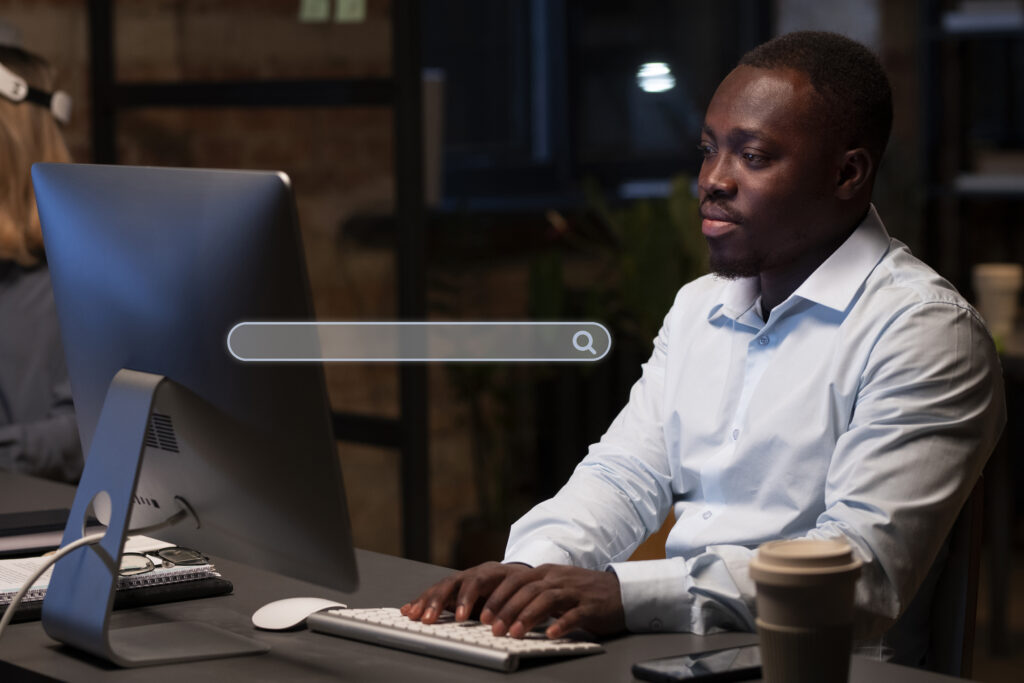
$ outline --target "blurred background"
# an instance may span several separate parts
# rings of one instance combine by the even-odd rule
[[[692,182],[700,163],[696,145],[704,109],[717,84],[744,52],[774,35],[800,29],[838,30],[877,52],[893,81],[895,127],[874,199],[889,231],[973,299],[971,268],[981,262],[1024,263],[1024,6],[1014,0],[917,1],[909,0],[297,0],[0,0],[0,40],[17,42],[55,63],[76,108],[65,137],[77,162],[284,170],[294,182],[317,315],[321,320],[600,320],[614,331],[614,354],[596,367],[423,366],[333,365],[326,370],[357,545],[458,568],[501,555],[510,521],[558,488],[621,407],[677,288],[705,268]],[[1024,532],[1015,495],[1022,480],[1018,387],[1024,368],[1015,333],[1001,340],[1011,403],[1008,429],[987,473],[987,510],[976,675],[980,680],[1009,680],[1024,671]]]

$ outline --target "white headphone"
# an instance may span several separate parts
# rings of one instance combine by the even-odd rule
[[[56,120],[64,124],[68,124],[71,116],[72,101],[70,96],[64,90],[57,90],[52,93],[40,90],[28,85],[24,79],[0,64],[0,95],[14,102],[19,103],[25,101],[48,108]]]

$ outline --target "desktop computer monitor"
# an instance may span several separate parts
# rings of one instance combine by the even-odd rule
[[[133,490],[132,529],[162,520],[184,503],[199,523],[179,523],[156,534],[170,542],[338,589],[353,590],[358,580],[340,465],[333,436],[322,365],[239,363],[226,348],[227,333],[240,321],[314,320],[290,180],[283,173],[67,164],[35,164],[32,174],[86,464],[81,485],[116,477],[125,464],[91,465],[119,449],[142,461]],[[121,370],[133,371],[130,378],[156,378],[150,394],[125,400],[137,387],[111,383]],[[102,517],[102,495],[93,502]],[[144,425],[132,417],[142,410]]]

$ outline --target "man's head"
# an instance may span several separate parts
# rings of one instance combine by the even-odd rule
[[[892,109],[889,81],[874,55],[863,46],[835,33],[802,32],[785,35],[750,51],[720,85],[708,107],[700,146],[705,156],[699,179],[704,232],[710,245],[713,271],[730,277],[772,274],[806,276],[842,242],[866,211],[875,175],[891,129]]]
[[[784,35],[763,44],[747,53],[738,64],[763,69],[791,69],[806,74],[819,100],[820,125],[847,148],[864,147],[871,153],[876,169],[881,159],[891,131],[893,113],[892,96],[888,77],[875,55],[859,43],[835,33],[804,31]]]

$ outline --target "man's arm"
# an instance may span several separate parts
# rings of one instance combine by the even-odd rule
[[[866,631],[877,632],[889,625],[909,604],[924,579],[994,447],[1005,421],[1004,393],[1000,366],[989,333],[970,309],[951,303],[926,303],[912,307],[895,320],[868,360],[849,430],[839,438],[828,473],[825,511],[808,537],[842,534],[852,543],[866,563],[856,592]]]
[[[866,564],[857,594],[863,635],[881,630],[899,615],[915,594],[979,474],[1005,420],[1001,378],[991,339],[972,311],[948,302],[912,306],[893,321],[868,358],[849,428],[838,439],[827,476],[825,510],[807,537],[845,536]],[[589,455],[556,498],[535,508],[514,526],[506,560],[576,564],[603,570],[606,561],[616,573],[626,627],[633,631],[672,630],[706,633],[717,628],[753,629],[754,587],[746,571],[755,550],[740,546],[710,546],[697,557],[640,562],[617,562],[628,557],[649,518],[653,529],[667,494],[668,477],[643,459],[648,442],[640,438],[639,459],[629,468],[627,450]],[[493,592],[509,578],[506,574],[481,583],[472,605]],[[620,447],[628,432],[618,423],[598,446]],[[645,470],[651,484],[646,497],[634,485]],[[641,388],[623,414],[650,399]],[[444,600],[453,601],[460,589],[455,586]],[[603,500],[600,491],[615,492]]]
[[[599,443],[593,445],[568,482],[553,498],[540,504],[513,525],[504,563],[487,563],[453,575],[431,587],[402,608],[404,615],[432,624],[444,609],[453,609],[459,621],[479,611],[483,622],[493,624],[495,633],[520,635],[552,615],[560,618],[546,630],[552,638],[575,628],[584,628],[598,635],[620,631],[625,627],[618,575],[604,570],[610,562],[627,558],[644,538],[658,528],[671,507],[670,476],[662,428],[662,404],[671,312],[654,343],[654,350],[626,404]]]
[[[991,339],[971,310],[951,303],[929,303],[913,306],[894,319],[868,358],[848,429],[838,438],[827,476],[825,508],[807,538],[846,537],[865,564],[857,589],[860,637],[880,633],[894,621],[914,597],[989,456],[1005,419],[1001,374]],[[754,549],[736,546],[711,546],[695,558],[613,564],[621,583],[629,630],[685,630],[703,634],[718,627],[753,629],[754,587],[747,573]]]
[[[627,559],[643,539],[660,527],[672,505],[671,474],[664,434],[665,376],[673,312],[669,312],[655,341],[651,358],[643,365],[641,378],[632,387],[628,401],[597,444],[593,444],[568,481],[555,496],[537,505],[512,526],[504,560],[532,565],[559,564],[604,570],[609,563]]]

